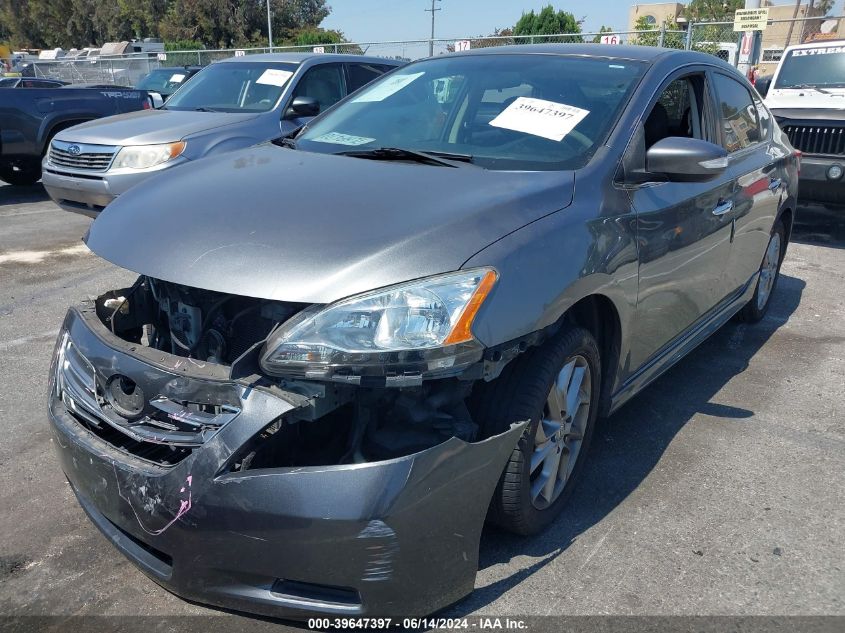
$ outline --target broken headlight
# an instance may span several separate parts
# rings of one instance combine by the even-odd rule
[[[356,382],[363,376],[421,376],[446,375],[481,358],[482,346],[472,335],[471,326],[477,312],[496,282],[497,273],[490,269],[483,268],[440,275],[362,294],[327,305],[305,310],[279,327],[269,338],[261,355],[260,365],[270,375],[289,375]]]

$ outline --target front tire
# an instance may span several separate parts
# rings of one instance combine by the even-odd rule
[[[760,267],[758,279],[754,294],[750,300],[740,311],[737,316],[738,320],[749,323],[755,323],[759,321],[765,316],[771,302],[771,297],[776,287],[786,246],[785,228],[780,218],[773,227],[769,242]]]
[[[509,364],[498,379],[482,386],[474,396],[486,436],[501,433],[514,423],[529,420],[528,425],[506,466],[492,499],[488,520],[504,529],[523,535],[537,534],[553,522],[562,511],[582,471],[595,426],[601,382],[601,363],[597,344],[589,332],[581,327],[565,326],[563,330],[541,347],[530,350]]]

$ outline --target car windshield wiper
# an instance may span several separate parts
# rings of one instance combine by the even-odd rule
[[[792,86],[792,88],[799,89],[807,89],[814,90],[820,93],[827,94],[831,94],[830,90],[826,90],[817,86],[809,84],[799,84]]]
[[[426,152],[401,148],[385,147],[362,150],[352,150],[339,152],[338,155],[377,160],[411,161],[425,164],[452,167],[457,167],[448,160],[471,160],[472,156],[434,152]],[[461,159],[453,158],[458,156],[462,157]]]
[[[200,107],[194,108],[194,111],[201,112],[219,112],[219,110],[211,109],[213,108],[204,107]]]

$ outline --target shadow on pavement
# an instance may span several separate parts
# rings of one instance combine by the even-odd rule
[[[467,599],[448,609],[444,615],[465,615],[484,607],[551,562],[564,551],[584,532],[599,522],[636,489],[655,466],[674,437],[697,413],[739,420],[755,415],[752,411],[711,401],[727,382],[747,368],[749,361],[798,307],[805,284],[802,279],[781,275],[768,314],[761,322],[751,325],[730,322],[609,419],[600,421],[582,477],[561,517],[546,531],[534,537],[522,538],[490,528],[485,529],[480,546],[480,569],[507,562],[518,556],[533,556],[537,561],[507,577],[475,590]]]
[[[0,181],[0,207],[11,204],[18,204],[42,202],[49,200],[49,197],[40,181],[34,185],[24,186],[17,186],[7,185],[2,181]]]
[[[791,241],[801,243],[837,248],[845,248],[845,207],[836,209],[816,206],[803,206],[798,208]]]

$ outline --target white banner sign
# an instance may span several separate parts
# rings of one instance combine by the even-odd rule
[[[765,29],[767,25],[769,8],[759,8],[757,9],[740,9],[735,12],[733,31],[738,32],[761,30]]]

